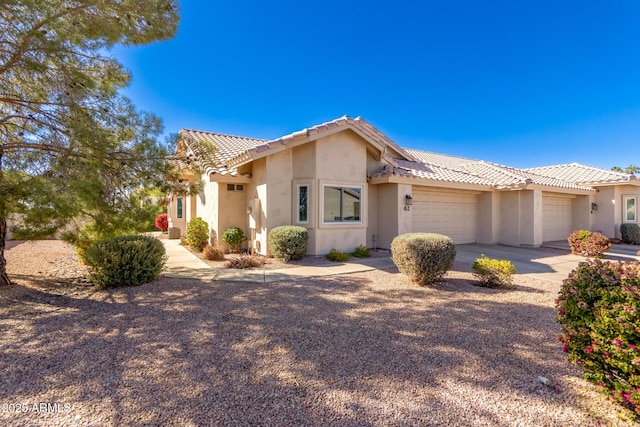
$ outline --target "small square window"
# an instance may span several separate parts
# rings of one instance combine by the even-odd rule
[[[240,184],[236,184],[235,186],[235,190],[238,191],[243,191],[244,189],[244,185]]]
[[[227,184],[227,191],[235,191],[235,185],[233,184]]]

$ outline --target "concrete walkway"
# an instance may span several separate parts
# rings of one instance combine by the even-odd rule
[[[167,251],[168,261],[164,271],[165,277],[190,278],[208,281],[262,282],[267,283],[282,281],[302,280],[306,278],[354,273],[378,269],[387,269],[395,267],[390,258],[377,258],[361,259],[346,263],[337,263],[329,261],[325,264],[314,266],[302,266],[276,270],[256,269],[214,269],[179,244],[180,240],[162,240]],[[498,245],[465,244],[456,246],[457,252],[456,260],[470,265],[483,254],[490,258],[509,260],[514,264],[519,274],[560,282],[586,258],[571,254],[567,242],[547,242],[543,248],[520,248]],[[627,261],[640,260],[636,254],[640,247],[631,245],[613,245],[605,259]],[[557,248],[567,252],[563,254],[557,254]]]
[[[337,263],[328,261],[324,264],[316,266],[302,266],[276,270],[256,269],[215,269],[201,260],[187,249],[179,244],[180,240],[163,240],[168,257],[168,261],[163,272],[166,277],[191,278],[208,281],[216,280],[223,281],[254,282],[261,282],[268,283],[282,281],[302,280],[311,277],[346,274],[379,269],[393,268],[394,265],[390,258],[369,258],[347,263]]]

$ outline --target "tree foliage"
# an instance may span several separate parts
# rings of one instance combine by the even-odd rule
[[[99,234],[106,234],[135,213],[135,203],[131,195],[141,188],[166,183],[169,172],[164,160],[168,153],[168,145],[159,143],[157,139],[162,130],[161,121],[151,114],[139,111],[118,91],[129,83],[130,75],[108,52],[116,45],[137,45],[168,39],[175,34],[179,18],[177,0],[6,0],[0,3],[0,171],[0,284],[8,284],[3,256],[7,216],[13,215],[21,220],[17,235],[34,238],[49,235],[74,220],[92,224]],[[72,228],[67,234],[72,240],[75,232]]]
[[[628,167],[624,168],[617,166],[612,167],[612,171],[626,173],[631,174],[640,173],[640,167],[630,164]]]

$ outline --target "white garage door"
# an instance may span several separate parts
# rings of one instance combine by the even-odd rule
[[[440,192],[423,190],[414,188],[412,193],[413,199],[412,215],[414,232],[430,232],[443,234],[449,236],[458,244],[476,242],[477,226],[477,203],[475,194]]]
[[[572,231],[572,199],[568,198],[547,196],[543,196],[543,241],[566,240],[569,235]]]

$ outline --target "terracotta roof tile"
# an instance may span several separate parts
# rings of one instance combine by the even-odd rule
[[[232,173],[232,169],[227,166],[230,159],[247,150],[264,144],[266,140],[214,133],[188,129],[181,129],[180,134],[188,149],[201,163],[201,167],[208,173],[215,172],[215,173],[226,174]],[[205,147],[202,141],[210,143],[215,147],[213,153]]]

